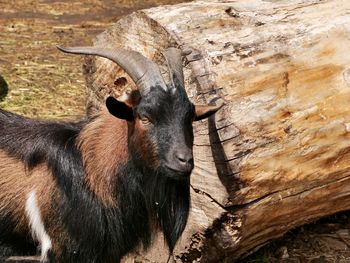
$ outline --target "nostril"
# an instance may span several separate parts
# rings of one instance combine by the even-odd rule
[[[177,157],[180,162],[185,162],[183,163],[187,162],[184,156],[180,155],[177,156]]]
[[[168,166],[169,167],[173,170],[187,174],[191,172],[194,166],[193,155],[191,150],[176,150],[178,151],[174,151],[171,160],[170,158],[171,161]]]
[[[175,155],[176,157],[180,162],[181,163],[185,165],[193,163],[193,159],[192,154],[188,154],[179,152]]]

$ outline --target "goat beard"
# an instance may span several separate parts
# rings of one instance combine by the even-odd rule
[[[144,191],[144,195],[146,200],[147,208],[151,216],[155,217],[159,227],[164,234],[164,237],[171,253],[172,253],[177,242],[185,228],[187,222],[190,206],[190,176],[185,177],[180,180],[176,178],[170,177],[165,169],[157,169],[159,170],[144,177],[143,187]]]
[[[171,254],[175,246],[186,226],[190,207],[190,174],[180,176],[172,171],[161,165],[156,168],[145,166],[140,157],[134,151],[133,158],[125,171],[126,177],[119,178],[124,182],[121,184],[126,186],[124,191],[120,191],[126,195],[120,197],[129,199],[127,204],[137,204],[139,210],[143,207],[147,210],[147,215],[150,223],[155,221],[156,227],[162,231],[166,242],[169,248]],[[143,243],[143,247],[146,248],[150,245],[150,239],[154,229],[154,224],[148,225],[150,231],[140,230],[142,233],[141,239]],[[125,211],[129,210],[127,207]]]

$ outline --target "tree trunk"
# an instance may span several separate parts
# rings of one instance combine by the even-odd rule
[[[193,102],[204,103],[215,97],[219,96],[226,101],[226,106],[216,114],[215,118],[195,124],[195,137],[194,148],[195,166],[191,181],[192,208],[187,227],[175,250],[174,257],[177,262],[231,262],[249,253],[291,229],[321,217],[350,208],[350,40],[350,0],[311,0],[275,1],[252,0],[218,2],[212,1],[194,2],[154,8],[138,12],[123,18],[112,27],[97,37],[94,46],[121,47],[136,50],[160,64],[166,76],[166,66],[160,51],[170,46],[193,51],[186,56],[184,69],[187,93]],[[101,107],[106,94],[118,95],[124,90],[133,86],[132,82],[122,70],[106,59],[88,57],[85,62],[85,71],[87,82],[89,112]],[[138,258],[143,262],[166,262],[168,253],[160,237],[148,253],[139,252]]]

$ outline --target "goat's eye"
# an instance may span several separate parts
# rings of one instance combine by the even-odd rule
[[[152,123],[150,119],[148,117],[142,116],[144,117],[140,118],[143,125],[150,125]]]

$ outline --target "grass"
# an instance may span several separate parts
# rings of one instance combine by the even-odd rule
[[[15,112],[31,117],[62,119],[75,119],[84,114],[85,95],[84,86],[84,81],[81,68],[81,59],[77,57],[65,55],[56,50],[55,45],[59,43],[64,43],[71,42],[67,39],[72,35],[66,34],[62,35],[62,29],[60,34],[55,33],[53,29],[48,29],[46,24],[42,21],[36,21],[26,20],[18,22],[10,20],[0,24],[0,74],[7,84],[9,90],[5,99],[0,103],[0,107]],[[84,37],[84,33],[78,29],[69,29],[68,32],[76,33],[80,38]]]
[[[63,54],[54,47],[58,44],[67,45],[91,45],[94,37],[117,21],[120,17],[140,8],[145,8],[163,3],[165,4],[182,2],[178,0],[149,0],[145,1],[137,0],[128,1],[92,0],[83,1],[75,0],[70,1],[32,0],[19,0],[15,1],[0,1],[0,75],[7,82],[9,90],[8,94],[4,101],[0,102],[0,107],[12,111],[31,117],[62,119],[76,119],[84,114],[85,102],[85,84],[81,69],[82,61],[80,57]]]
[[[14,68],[7,67],[2,73],[3,77],[7,81],[9,88],[9,92],[5,100],[0,103],[0,107],[32,117],[55,118],[55,119],[66,118],[76,118],[84,114],[84,82],[78,68],[78,69],[65,65],[39,64],[34,62],[28,62],[26,65]]]

